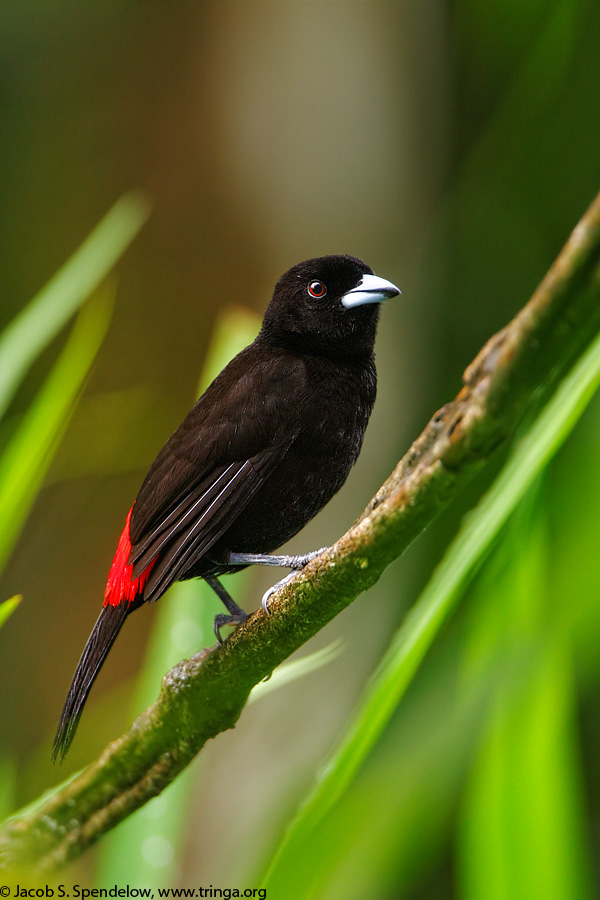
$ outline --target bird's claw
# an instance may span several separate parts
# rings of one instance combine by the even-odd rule
[[[309,552],[307,554],[288,557],[286,563],[292,570],[289,574],[269,588],[263,595],[261,603],[262,607],[267,614],[271,614],[268,606],[270,597],[282,587],[294,579],[297,573],[301,570],[313,559],[329,548],[325,547],[318,550]]]
[[[269,603],[270,597],[281,587],[290,580],[296,573],[292,572],[266,590],[262,597],[261,604],[264,611],[270,616]]]
[[[233,626],[238,626],[247,620],[248,615],[244,613],[239,615],[235,615],[219,614],[215,616],[214,623],[214,631],[219,643],[223,643],[224,639],[221,635],[220,630],[224,625]]]
[[[297,572],[295,569],[282,579],[269,588],[263,595],[261,603],[262,607],[267,614],[271,614],[268,605],[270,597],[282,587],[289,582],[296,576]]]

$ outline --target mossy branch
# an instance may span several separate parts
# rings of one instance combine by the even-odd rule
[[[600,195],[585,215],[532,298],[507,327],[490,339],[464,374],[464,386],[456,398],[438,411],[350,530],[271,599],[269,616],[260,609],[221,645],[203,651],[173,668],[164,678],[158,700],[137,719],[126,734],[109,745],[99,759],[58,790],[6,822],[0,830],[0,865],[7,869],[33,867],[47,872],[78,856],[100,836],[161,791],[191,761],[208,739],[235,725],[252,688],[373,583],[450,501],[499,444],[513,435],[528,407],[561,376],[597,333],[600,322]]]

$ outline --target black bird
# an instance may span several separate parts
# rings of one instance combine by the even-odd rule
[[[157,600],[173,582],[200,576],[212,586],[228,610],[214,619],[217,638],[223,625],[238,625],[247,617],[216,578],[252,563],[277,564],[299,569],[312,557],[271,557],[266,555],[296,534],[339,491],[358,456],[377,391],[374,346],[380,302],[401,293],[392,283],[376,276],[363,261],[343,254],[307,260],[288,270],[277,283],[257,338],[231,361],[207,389],[157,456],[127,517],[107,583],[104,606],[88,640],[70,687],[53,746],[53,759],[64,758],[73,739],[88,693],[126,617],[145,602]]]

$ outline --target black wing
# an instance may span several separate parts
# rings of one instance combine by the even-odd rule
[[[183,579],[232,524],[284,457],[299,432],[300,412],[288,399],[300,396],[305,380],[304,365],[289,358],[268,357],[254,344],[238,355],[214,381],[167,443],[150,469],[133,508],[130,525],[132,577],[136,578],[155,559],[144,590],[144,600],[156,600],[174,581]]]
[[[242,511],[286,452],[287,446],[270,449],[248,460],[231,464],[219,471],[212,473],[211,480],[204,480],[194,487],[178,504],[140,543],[133,546],[130,559],[133,564],[133,578],[141,572],[156,558],[145,586],[144,600],[156,600],[174,582],[183,578],[211,548]]]

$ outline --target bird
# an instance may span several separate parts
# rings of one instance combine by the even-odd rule
[[[145,603],[157,600],[174,582],[198,577],[207,581],[228,610],[215,617],[215,633],[220,642],[222,627],[240,625],[247,617],[218,579],[251,564],[281,565],[298,571],[320,550],[300,556],[272,556],[273,552],[300,531],[341,488],[358,457],[376,394],[375,340],[380,304],[402,293],[394,284],[380,277],[360,259],[347,255],[329,255],[303,261],[289,269],[277,282],[256,339],[229,362],[202,395],[156,457],[127,516],[108,577],[103,606],[75,670],[53,744],[52,759],[63,760],[73,740],[88,694],[126,618]],[[262,603],[268,609],[268,591]]]

